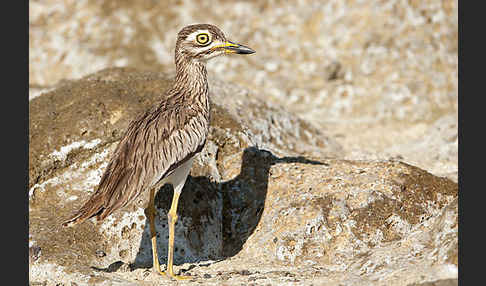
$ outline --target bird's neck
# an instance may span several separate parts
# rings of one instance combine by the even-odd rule
[[[183,59],[177,60],[176,58],[176,73],[175,84],[174,88],[180,92],[184,96],[186,100],[195,100],[199,101],[204,104],[208,102],[208,98],[209,90],[208,92],[207,73],[205,63],[197,61],[187,61]]]

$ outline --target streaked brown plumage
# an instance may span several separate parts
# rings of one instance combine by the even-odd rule
[[[115,211],[129,204],[145,191],[150,191],[150,201],[147,209],[151,229],[154,266],[159,273],[163,273],[160,268],[156,251],[154,219],[155,214],[154,201],[155,190],[167,182],[174,185],[174,196],[169,214],[169,254],[167,267],[168,275],[175,278],[181,278],[172,272],[173,257],[174,225],[177,218],[176,212],[178,199],[191,165],[193,156],[201,151],[205,143],[209,127],[209,106],[206,61],[213,57],[227,53],[248,54],[255,52],[250,48],[227,41],[224,35],[217,27],[207,24],[185,26],[178,34],[175,51],[176,77],[173,87],[166,92],[164,98],[156,105],[130,123],[126,132],[117,147],[101,179],[97,190],[90,198],[71,218],[64,222],[62,226],[71,226],[92,217],[102,220]]]

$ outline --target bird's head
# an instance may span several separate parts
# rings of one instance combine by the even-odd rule
[[[256,52],[248,47],[229,41],[218,27],[210,24],[196,24],[184,27],[178,34],[178,37],[176,45],[176,56],[184,56],[184,58],[189,60],[204,61],[217,56],[225,54],[250,54]]]

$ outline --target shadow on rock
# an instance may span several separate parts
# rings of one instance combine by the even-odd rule
[[[195,263],[206,260],[221,260],[236,255],[242,248],[248,237],[252,234],[259,222],[263,211],[267,192],[269,172],[272,165],[280,163],[297,163],[325,165],[324,163],[307,159],[303,157],[288,157],[278,158],[268,151],[252,147],[244,149],[240,174],[233,179],[225,182],[215,182],[204,176],[193,177],[189,175],[180,198],[178,211],[179,219],[176,225],[174,257],[174,264],[179,265],[183,263]],[[160,263],[166,265],[168,233],[167,216],[173,194],[173,189],[171,185],[165,185],[156,194],[155,202],[158,213],[156,218],[157,246]],[[131,269],[152,267],[152,257],[149,226],[149,222],[146,218],[140,246],[134,262],[130,265]]]

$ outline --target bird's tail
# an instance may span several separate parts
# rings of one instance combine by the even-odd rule
[[[75,225],[95,216],[96,216],[97,221],[101,221],[116,210],[124,206],[134,199],[132,196],[124,195],[128,180],[130,177],[126,175],[128,171],[120,168],[113,170],[110,169],[110,165],[108,165],[108,169],[102,177],[96,192],[92,194],[88,201],[69,219],[62,224],[65,227]]]
[[[68,219],[62,223],[62,227],[69,227],[75,225],[95,216],[97,216],[98,221],[105,209],[104,203],[97,195],[93,195],[77,212]]]

